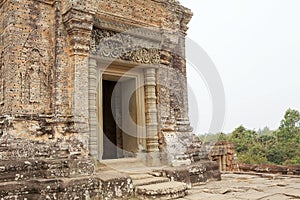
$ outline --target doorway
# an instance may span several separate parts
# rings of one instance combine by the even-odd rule
[[[116,83],[115,81],[111,81],[103,80],[102,84],[103,86],[102,94],[103,98],[103,144],[104,146],[103,159],[113,159],[117,158],[117,126],[116,122],[114,118],[114,111],[112,108],[112,94]]]
[[[130,157],[135,157],[138,151],[138,138],[137,115],[137,101],[136,82],[136,78],[130,77],[120,77],[107,74],[103,74],[102,79],[102,110],[103,150],[102,159],[114,159]]]

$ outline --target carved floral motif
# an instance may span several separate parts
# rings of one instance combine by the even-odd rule
[[[100,56],[113,58],[116,59],[120,59],[133,62],[147,64],[160,64],[160,50],[154,47],[158,46],[158,45],[149,41],[132,36],[128,34],[119,33],[112,31],[104,30],[95,28],[92,32],[92,36],[90,47],[92,54],[100,55]]]

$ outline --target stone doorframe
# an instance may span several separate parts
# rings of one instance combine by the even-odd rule
[[[102,160],[103,150],[103,140],[102,98],[100,98],[102,93],[102,78],[103,74],[123,77],[134,78],[136,81],[136,86],[141,87],[137,92],[137,99],[136,103],[137,107],[137,117],[138,131],[137,129],[138,136],[137,143],[146,149],[147,153],[159,153],[158,144],[158,130],[156,96],[156,65],[145,65],[137,67],[133,64],[129,64],[125,62],[114,62],[111,64],[106,64],[112,61],[105,59],[98,59],[100,58],[91,56],[89,63],[89,128],[90,132],[89,141],[89,150],[91,155],[98,160]],[[105,68],[105,66],[109,65],[113,67]]]

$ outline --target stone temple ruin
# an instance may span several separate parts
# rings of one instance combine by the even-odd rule
[[[192,16],[191,10],[183,7],[175,0],[43,0],[0,0],[0,128],[0,199],[96,199],[129,198],[135,195],[142,198],[173,198],[185,196],[188,186],[211,179],[221,179],[217,164],[207,160],[207,153],[201,147],[201,142],[192,132],[189,121],[188,112],[185,47],[185,39],[188,23]],[[134,167],[141,169],[156,169],[146,173],[136,173]],[[123,173],[121,168],[127,167],[132,172]]]

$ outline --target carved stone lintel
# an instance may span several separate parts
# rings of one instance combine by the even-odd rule
[[[107,57],[115,59],[119,59],[127,61],[131,61],[136,63],[149,64],[160,64],[160,51],[158,48],[158,43],[154,43],[148,40],[143,39],[132,36],[127,34],[119,33],[113,31],[105,30],[94,28],[92,32],[90,47],[92,53],[102,57]]]

